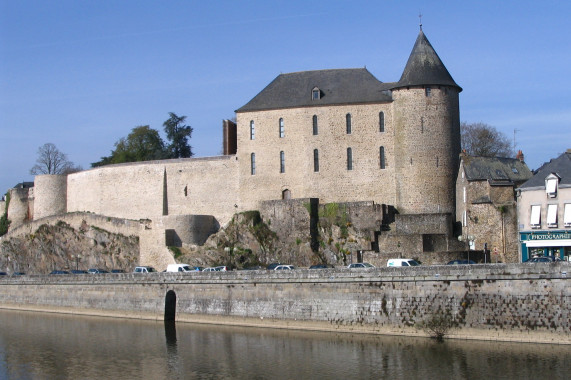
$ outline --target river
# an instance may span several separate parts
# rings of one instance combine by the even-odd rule
[[[449,340],[439,343],[431,339],[419,338],[245,328],[180,323],[165,326],[163,322],[118,319],[0,310],[0,379],[297,379],[560,379],[569,378],[571,371],[571,346],[557,345]]]

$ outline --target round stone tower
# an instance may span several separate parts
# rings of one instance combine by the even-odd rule
[[[34,220],[49,216],[61,214],[67,212],[67,175],[37,175],[34,180]]]
[[[400,213],[413,214],[436,213],[455,213],[455,181],[459,164],[460,144],[459,95],[462,90],[453,79],[424,34],[421,30],[400,80],[393,88],[393,114],[395,129],[395,158],[396,208]]]

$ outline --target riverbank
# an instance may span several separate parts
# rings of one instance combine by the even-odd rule
[[[80,276],[26,276],[0,279],[0,308],[84,315],[155,320],[162,321],[167,315],[179,322],[314,331],[330,331],[346,333],[417,336],[428,336],[418,326],[436,316],[450,319],[458,327],[448,330],[446,338],[560,344],[571,344],[571,288],[568,276],[569,262],[543,265],[515,264],[402,268],[378,268],[373,270],[353,271],[340,269],[322,270],[213,272],[209,273],[138,275],[133,274]]]

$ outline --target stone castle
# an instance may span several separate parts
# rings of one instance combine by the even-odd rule
[[[148,236],[141,239],[141,250],[145,249],[144,240],[155,251],[162,251],[174,235],[180,244],[202,244],[207,236],[229,221],[236,212],[261,209],[266,201],[318,198],[319,203],[360,203],[363,208],[378,210],[380,223],[370,246],[362,249],[406,254],[452,250],[455,241],[452,225],[455,217],[455,183],[459,165],[460,142],[459,94],[463,90],[453,79],[421,29],[399,82],[380,82],[366,68],[322,70],[281,74],[249,102],[236,111],[236,123],[224,120],[224,155],[215,157],[180,159],[110,165],[63,176],[43,175],[36,177],[33,191],[11,199],[12,230],[27,221],[75,212],[85,212],[109,217],[145,221],[141,227]]]

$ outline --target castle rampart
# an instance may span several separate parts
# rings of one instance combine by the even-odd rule
[[[360,333],[424,335],[416,326],[435,317],[454,321],[456,328],[448,331],[450,337],[571,344],[571,289],[567,275],[571,267],[569,262],[545,265],[511,264],[398,268],[381,268],[354,272],[346,269],[277,271],[165,273],[146,275],[129,273],[125,274],[48,276],[14,276],[0,279],[0,308],[164,320],[167,301],[177,299],[173,306],[177,321],[346,332]]]

